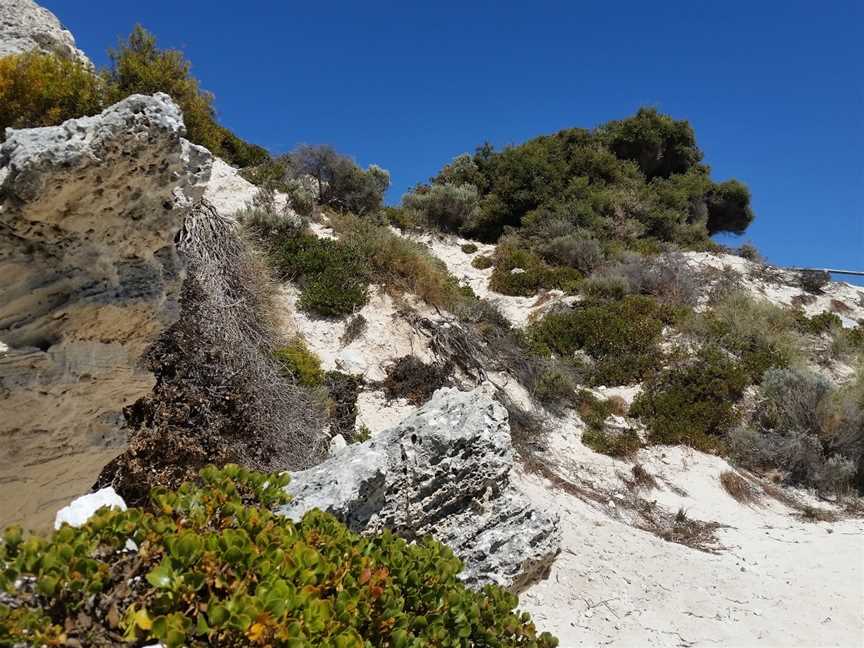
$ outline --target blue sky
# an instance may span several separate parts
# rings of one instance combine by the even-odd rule
[[[375,162],[392,171],[391,202],[411,186],[430,177],[445,162],[487,140],[499,146],[573,126],[589,127],[633,113],[641,105],[652,105],[678,118],[690,119],[715,179],[739,178],[750,186],[758,219],[742,239],[754,242],[773,263],[864,269],[864,2],[841,1],[609,2],[316,2],[157,0],[145,2],[41,0],[75,35],[79,45],[99,65],[107,63],[105,50],[139,22],[156,34],[162,47],[181,48],[193,63],[193,72],[214,95],[221,121],[247,139],[281,153],[302,142],[331,144],[364,164]]]

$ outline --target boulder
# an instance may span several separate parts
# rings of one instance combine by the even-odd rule
[[[351,445],[316,467],[293,474],[287,489],[294,499],[280,511],[296,520],[313,507],[332,513],[355,531],[375,532],[388,528],[410,540],[429,534],[451,547],[464,563],[463,579],[472,587],[493,583],[518,591],[545,575],[561,544],[558,521],[531,505],[509,480],[514,461],[506,410],[481,387],[464,393],[448,387],[437,391],[432,399],[398,425],[361,444]]]
[[[60,126],[6,131],[9,137],[0,147],[0,327],[0,340],[6,349],[0,356],[0,437],[5,441],[0,457],[0,480],[8,484],[6,490],[28,492],[19,503],[0,506],[0,527],[16,520],[38,525],[49,525],[58,490],[70,495],[86,492],[99,468],[125,444],[121,409],[153,388],[153,376],[137,362],[143,351],[178,314],[177,296],[184,272],[173,242],[193,202],[202,195],[212,159],[207,149],[185,142],[182,113],[166,94],[133,95],[95,116],[69,120]]]
[[[0,5],[0,57],[35,50],[53,53],[66,58],[77,60],[91,68],[92,64],[83,52],[76,47],[73,35],[63,27],[55,15],[31,0],[1,0]]]

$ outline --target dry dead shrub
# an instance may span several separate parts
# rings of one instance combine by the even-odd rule
[[[674,514],[659,507],[655,501],[639,500],[636,506],[636,510],[641,519],[636,522],[635,526],[650,532],[667,541],[683,545],[709,553],[718,553],[722,548],[716,535],[716,531],[724,526],[715,522],[705,522],[688,517],[685,510],[681,508]]]
[[[720,481],[723,487],[730,496],[740,503],[745,504],[750,504],[758,501],[758,495],[749,482],[733,471],[723,471],[720,476]]]
[[[434,392],[448,383],[453,370],[453,365],[449,362],[427,364],[422,362],[418,357],[409,355],[401,357],[396,360],[386,368],[387,378],[380,383],[388,400],[403,398],[415,405],[421,405],[430,399]]]
[[[607,398],[606,402],[611,414],[619,416],[626,416],[629,408],[626,400],[622,397],[618,395],[614,395]]]
[[[340,342],[343,346],[347,346],[360,337],[366,330],[368,325],[367,321],[363,315],[357,312],[347,323],[343,333],[340,338]]]
[[[124,410],[131,436],[128,450],[106,466],[98,478],[97,487],[112,485],[130,505],[143,501],[154,486],[173,488],[195,477],[205,464],[231,462],[268,472],[309,467],[326,457],[327,439],[322,428],[326,419],[325,404],[319,392],[296,385],[284,375],[273,353],[286,342],[277,336],[269,275],[248,242],[241,237],[235,222],[222,217],[204,201],[195,206],[176,237],[176,248],[185,261],[187,272],[180,295],[180,316],[145,353],[144,361],[157,379],[152,393]]]
[[[836,299],[832,299],[830,303],[830,308],[832,312],[837,313],[847,313],[851,311],[851,308],[843,302]]]
[[[632,467],[631,472],[633,476],[632,482],[635,488],[650,489],[657,488],[657,483],[655,479],[642,465],[637,463]]]

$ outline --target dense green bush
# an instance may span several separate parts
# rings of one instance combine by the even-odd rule
[[[52,54],[30,52],[0,58],[0,141],[4,139],[5,128],[19,128],[57,125],[71,118],[96,114],[105,107],[105,84],[88,68],[80,63]]]
[[[574,268],[550,266],[544,263],[540,257],[525,249],[509,243],[503,242],[496,247],[494,263],[495,267],[489,281],[489,287],[494,291],[505,295],[522,296],[533,296],[540,288],[557,288],[571,293],[577,291],[582,275]]]
[[[432,305],[451,309],[460,302],[474,298],[469,289],[462,288],[448,272],[444,263],[437,259],[421,244],[396,235],[386,227],[368,218],[362,218],[349,214],[330,213],[328,222],[339,236],[338,240],[320,238],[308,232],[286,233],[269,242],[271,260],[278,274],[297,283],[301,288],[300,308],[323,315],[339,316],[351,313],[368,302],[368,287],[370,283],[377,283],[394,294],[410,293]]]
[[[464,226],[475,218],[479,202],[479,195],[476,187],[469,184],[447,184],[421,185],[403,197],[403,204],[406,208],[411,209],[422,215],[427,224],[444,231],[453,232],[459,232]]]
[[[645,238],[699,248],[706,246],[709,234],[721,231],[742,232],[753,218],[748,190],[736,180],[716,185],[710,178],[710,168],[700,163],[701,156],[690,124],[644,108],[631,118],[607,123],[594,131],[571,128],[497,151],[487,144],[479,147],[473,156],[463,155],[444,167],[429,185],[419,187],[406,197],[405,205],[434,196],[443,216],[429,219],[433,225],[487,241],[496,241],[508,227],[520,228],[525,239],[547,244],[552,238],[539,231],[547,221],[565,222],[571,234],[580,228],[600,241],[616,241],[635,248]],[[470,200],[452,200],[466,187],[471,187]]]
[[[329,223],[340,238],[340,244],[348,245],[358,254],[372,281],[383,286],[394,294],[408,293],[416,296],[431,305],[452,310],[461,302],[475,298],[470,289],[461,287],[456,279],[450,275],[444,262],[434,256],[424,244],[396,235],[385,226],[369,218],[361,218],[351,214],[330,214]]]
[[[675,314],[671,309],[664,307],[651,298],[639,296],[627,296],[623,300],[607,302],[589,302],[577,304],[571,309],[551,312],[527,328],[527,336],[534,347],[542,353],[553,353],[561,357],[570,357],[580,348],[595,361],[591,379],[596,384],[618,385],[642,381],[664,360],[659,344],[664,324],[673,321]]]
[[[270,157],[265,149],[245,142],[217,123],[212,95],[200,89],[198,82],[190,73],[191,64],[179,50],[160,50],[157,46],[155,36],[137,24],[131,35],[114,50],[109,51],[111,66],[104,75],[108,83],[108,102],[113,103],[133,94],[152,94],[161,91],[171,96],[182,110],[188,138],[193,142],[207,147],[212,153],[239,167],[260,164]]]
[[[550,367],[541,371],[531,387],[531,396],[546,405],[556,406],[562,404],[568,404],[573,403],[576,386],[570,374],[555,367]]]
[[[410,544],[386,532],[369,538],[351,532],[329,515],[312,510],[298,524],[271,511],[286,500],[287,475],[268,475],[229,465],[220,470],[210,466],[201,472],[202,485],[184,484],[177,492],[154,490],[149,507],[126,510],[102,509],[78,530],[66,525],[50,537],[24,536],[19,528],[6,529],[0,549],[0,640],[1,644],[110,646],[161,642],[170,648],[182,646],[329,646],[336,648],[435,646],[555,646],[558,642],[546,633],[539,635],[527,614],[515,612],[518,597],[492,585],[473,593],[456,578],[462,566],[449,549],[428,538]]]
[[[274,355],[287,372],[299,384],[309,387],[317,387],[324,384],[325,374],[321,367],[320,359],[312,352],[308,348],[302,338],[297,337],[286,346],[277,350]]]
[[[590,273],[604,261],[604,255],[600,243],[592,238],[584,238],[576,234],[567,234],[553,238],[538,246],[538,251],[545,261],[554,265],[571,267],[586,275]]]
[[[319,204],[360,215],[377,212],[383,205],[383,198],[390,183],[390,177],[387,171],[375,165],[371,165],[364,171],[352,159],[335,151],[330,145],[302,145],[283,157],[286,177],[301,180],[309,178],[313,180],[317,189],[317,200]]]
[[[481,255],[474,258],[471,263],[472,267],[479,269],[487,269],[495,265],[494,259],[489,256]]]
[[[683,444],[703,450],[714,450],[722,447],[723,435],[740,420],[735,406],[749,383],[748,373],[744,367],[720,348],[706,345],[695,358],[675,363],[647,380],[630,409],[630,415],[638,417],[647,425],[650,443],[665,444]]]
[[[619,158],[635,161],[648,180],[656,177],[667,178],[672,175],[685,173],[701,161],[702,153],[696,145],[695,134],[689,122],[682,120],[675,120],[656,111],[656,109],[643,107],[638,110],[635,116],[622,120],[612,121],[599,128],[600,137]]]
[[[338,316],[350,314],[367,303],[369,276],[363,257],[357,248],[350,244],[318,237],[310,233],[297,233],[279,238],[272,246],[271,258],[278,273],[287,279],[297,282],[301,288],[300,305],[302,309],[326,316]]]
[[[706,343],[720,346],[739,358],[752,383],[758,383],[767,369],[774,367],[786,367],[800,359],[802,345],[794,312],[763,301],[755,300],[745,292],[735,291],[724,296],[708,310],[700,314],[694,314],[687,322],[685,327]]]

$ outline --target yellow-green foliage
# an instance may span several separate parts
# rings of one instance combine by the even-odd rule
[[[470,297],[469,293],[459,287],[458,282],[448,272],[445,264],[431,254],[425,246],[394,234],[387,228],[371,220],[348,214],[331,213],[329,217],[330,224],[341,240],[353,247],[368,268],[373,282],[381,284],[395,293],[411,293],[432,305],[444,308],[451,308]]]
[[[241,166],[260,163],[269,157],[264,149],[247,144],[216,122],[212,94],[201,90],[196,79],[190,73],[191,64],[179,50],[161,50],[157,48],[155,36],[137,24],[131,35],[114,50],[109,51],[112,65],[106,76],[109,81],[110,99],[112,103],[135,93],[148,94],[163,92],[171,96],[182,109],[188,138],[195,143],[205,146],[215,154]]]
[[[723,350],[713,345],[701,349],[696,358],[670,366],[648,380],[629,411],[632,416],[640,417],[649,429],[649,442],[660,444],[683,444],[704,450],[719,449],[722,444],[722,435],[733,427],[739,420],[736,404],[749,383],[747,369]]]
[[[308,348],[303,340],[297,337],[289,345],[280,349],[275,352],[275,357],[299,384],[310,387],[316,387],[324,384],[325,374],[321,367],[320,359]]]
[[[797,361],[801,356],[802,341],[798,333],[799,325],[794,312],[763,301],[759,301],[742,292],[735,292],[726,296],[704,313],[694,315],[684,326],[701,338],[704,343],[717,345],[739,357],[752,383],[758,383],[767,369],[774,367],[785,367]]]
[[[675,312],[648,297],[630,295],[619,301],[603,302],[586,302],[571,309],[550,312],[539,321],[528,327],[527,334],[530,344],[541,354],[553,353],[564,358],[572,356],[579,349],[584,350],[594,361],[592,380],[595,384],[624,384],[641,381],[664,360],[658,344],[665,323],[673,322]]]
[[[266,646],[347,648],[445,646],[519,646],[545,648],[558,645],[550,635],[537,633],[527,614],[516,612],[517,597],[493,585],[473,593],[456,578],[462,566],[449,549],[427,537],[411,544],[388,533],[367,537],[350,532],[330,515],[312,510],[298,524],[271,511],[286,500],[287,475],[265,475],[231,465],[220,470],[210,466],[201,472],[202,485],[185,484],[177,491],[154,491],[148,508],[102,509],[79,530],[66,525],[50,537],[24,536],[19,528],[7,529],[0,544],[0,588],[6,595],[0,605],[0,644],[115,646],[162,642],[169,648],[184,646]]]
[[[471,263],[472,267],[479,269],[488,269],[494,265],[494,260],[491,256],[479,255],[474,258]]]
[[[57,125],[68,119],[95,114],[104,108],[104,84],[93,72],[80,63],[51,54],[36,52],[0,58],[0,141],[6,127],[19,128]]]

